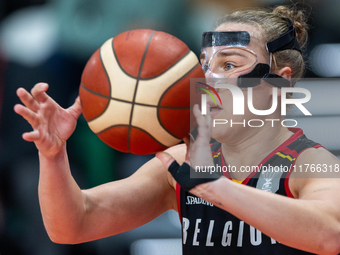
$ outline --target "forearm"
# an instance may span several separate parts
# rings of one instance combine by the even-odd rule
[[[60,243],[72,243],[81,225],[85,210],[83,194],[73,178],[71,174],[66,149],[66,145],[64,145],[61,151],[52,158],[45,157],[39,152],[40,167],[39,192],[39,200],[44,223],[47,231],[52,241]]]
[[[242,185],[240,185],[225,178],[221,178],[214,182],[203,184],[196,187],[191,192],[196,195],[233,214],[277,241],[289,246],[320,254],[337,254],[339,247],[339,236],[340,228],[336,210],[328,201],[294,199],[266,192]]]

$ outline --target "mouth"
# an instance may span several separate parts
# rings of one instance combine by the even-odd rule
[[[210,107],[210,111],[211,115],[214,115],[221,111],[221,108],[217,106],[218,107]]]
[[[208,101],[207,100],[207,105],[211,108],[216,108],[220,109],[222,108],[218,105],[214,103],[216,102]]]
[[[219,110],[221,110],[221,108],[217,106],[213,106],[215,107],[210,107],[210,111]]]
[[[218,105],[215,105],[215,103],[210,101],[208,101],[207,104],[210,108],[210,112],[211,116],[215,115],[223,109]]]

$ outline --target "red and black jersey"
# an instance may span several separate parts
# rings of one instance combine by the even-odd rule
[[[286,246],[265,235],[258,230],[231,214],[192,194],[183,190],[177,183],[177,199],[182,227],[183,254],[186,255],[243,254],[247,255],[252,254],[260,255],[277,254],[287,255],[302,254],[311,254],[309,253]],[[304,150],[314,147],[315,148],[322,146],[306,138],[301,129],[291,129],[295,134],[268,155],[258,166],[260,170],[252,172],[242,183],[242,184],[266,191],[293,198],[288,186],[289,176],[297,158]],[[221,144],[216,142],[211,147],[214,163],[220,166],[227,166],[221,152]],[[280,176],[272,177],[272,173],[268,174],[261,170],[266,167],[279,167],[288,169],[288,171],[279,171]],[[229,173],[225,173],[226,177],[230,178]],[[281,213],[280,208],[276,208],[278,213]],[[258,205],[261,206],[261,200]]]

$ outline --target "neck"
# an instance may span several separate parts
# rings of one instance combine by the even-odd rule
[[[255,166],[259,165],[262,160],[275,149],[279,146],[290,137],[294,134],[286,128],[280,125],[272,127],[268,125],[260,128],[254,131],[248,130],[247,135],[242,134],[242,139],[239,139],[238,142],[226,142],[222,143],[222,155],[223,155],[227,165],[234,166],[239,169],[243,166]],[[230,174],[233,179],[242,180],[246,178],[250,173],[248,172],[232,172]]]

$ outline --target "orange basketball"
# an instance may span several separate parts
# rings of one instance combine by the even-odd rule
[[[204,73],[195,54],[179,39],[169,34],[162,32],[143,29],[124,32],[105,42],[91,57],[83,70],[79,92],[83,110],[83,114],[90,128],[100,139],[113,148],[123,152],[129,152],[135,154],[149,154],[163,150],[180,142],[190,131],[190,78],[204,78]]]

